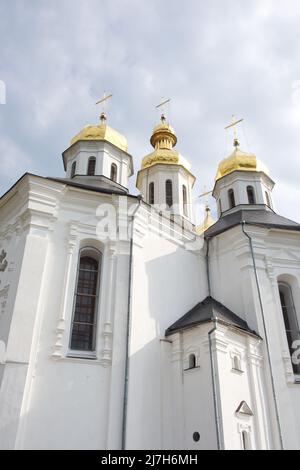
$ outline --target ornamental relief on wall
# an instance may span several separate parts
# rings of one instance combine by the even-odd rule
[[[0,272],[4,272],[6,270],[8,263],[8,261],[6,259],[7,254],[4,250],[3,248],[0,254]]]
[[[9,285],[6,285],[4,288],[0,289],[0,317],[5,314],[5,309],[7,302],[8,295],[9,289]]]
[[[0,318],[3,314],[4,315],[7,302],[8,295],[9,289],[9,284],[5,285],[4,287],[2,286],[3,280],[3,274],[1,273],[7,272],[8,262],[6,258],[7,256],[7,252],[3,249],[1,250],[0,251]]]

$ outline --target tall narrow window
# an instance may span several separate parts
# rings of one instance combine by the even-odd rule
[[[189,357],[189,369],[195,368],[196,366],[196,358],[195,354],[190,354]]]
[[[165,186],[166,188],[166,204],[169,208],[173,206],[173,198],[172,181],[170,180],[166,180]]]
[[[230,209],[235,207],[236,203],[235,205],[235,198],[233,189],[229,189],[228,191],[228,195],[229,205]]]
[[[77,277],[77,282],[75,294],[74,311],[73,316],[70,346],[72,350],[91,351],[95,351],[95,337],[97,318],[97,313],[99,276],[101,260],[101,253],[93,248],[84,248],[80,254]]]
[[[152,181],[149,185],[149,204],[154,204],[154,184]]]
[[[185,216],[189,215],[187,213],[187,190],[185,185],[183,185],[182,188],[183,205],[183,212],[184,216]]]
[[[278,284],[281,305],[284,321],[287,339],[291,358],[296,349],[297,348],[293,348],[293,342],[300,339],[299,325],[297,315],[295,309],[291,288],[288,284],[282,283]],[[293,369],[295,374],[300,374],[300,364],[294,364],[292,360]]]
[[[96,162],[96,158],[94,157],[90,157],[88,161],[88,169],[87,174],[90,176],[95,175]]]
[[[111,168],[110,179],[115,182],[117,181],[117,165],[114,163],[112,163]]]
[[[248,186],[247,189],[248,203],[250,204],[254,204],[256,203],[255,198],[254,188],[252,186]]]
[[[223,214],[222,213],[222,203],[220,198],[219,200],[219,215]]]
[[[266,203],[270,208],[272,208],[270,199],[269,194],[267,191],[265,191]]]
[[[71,169],[71,177],[72,179],[75,175],[76,171],[76,162],[75,160],[72,164]]]

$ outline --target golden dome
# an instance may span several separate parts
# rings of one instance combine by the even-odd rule
[[[106,120],[105,116],[102,116],[101,123],[98,125],[88,125],[83,128],[79,133],[75,135],[71,141],[71,145],[78,141],[83,140],[94,140],[105,141],[109,142],[125,152],[127,152],[128,148],[127,139],[121,134],[114,129],[110,127],[106,124]]]
[[[151,145],[156,149],[160,148],[171,149],[175,146],[177,142],[177,138],[175,134],[174,130],[166,121],[164,116],[162,115],[161,119],[161,123],[154,128],[150,141]]]
[[[161,123],[154,128],[150,141],[151,145],[154,147],[154,151],[143,158],[141,168],[142,169],[148,168],[156,164],[175,164],[183,166],[189,171],[190,170],[190,166],[186,159],[177,151],[173,149],[177,142],[177,138],[175,134],[174,130],[166,121],[166,120],[163,114],[161,117]]]
[[[222,160],[219,165],[215,179],[216,181],[224,176],[229,174],[237,170],[240,171],[262,171],[268,174],[268,170],[257,158],[254,154],[241,151],[238,147],[238,145],[236,145],[234,150],[230,156]]]
[[[216,221],[212,218],[209,206],[206,206],[206,214],[203,222],[200,226],[196,227],[196,233],[199,235],[203,234],[205,231],[213,225],[214,225]]]
[[[187,161],[178,151],[172,150],[158,149],[144,157],[142,161],[141,169],[145,169],[150,167],[156,164],[174,164],[184,166],[190,172],[190,165]]]

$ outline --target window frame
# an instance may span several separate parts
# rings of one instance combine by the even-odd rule
[[[234,190],[233,188],[229,188],[227,192],[229,205],[229,209],[232,209],[236,207],[235,195]]]
[[[197,362],[196,355],[194,353],[190,353],[192,354],[189,354],[188,359],[189,362],[188,367],[189,365],[188,369],[193,369],[197,367]]]
[[[153,181],[151,182],[150,182],[148,187],[149,193],[149,204],[153,205],[155,202],[155,185]]]
[[[248,204],[253,205],[257,204],[256,203],[256,197],[254,187],[252,185],[248,185],[246,189],[247,192]],[[253,202],[250,201],[251,197]]]
[[[103,259],[103,253],[98,249],[92,246],[83,246],[78,253],[76,273],[76,277],[73,295],[73,303],[69,337],[68,352],[67,357],[71,357],[87,359],[97,359],[97,334],[99,315],[100,290],[101,284],[102,275]],[[98,262],[98,273],[96,290],[95,299],[95,303],[94,316],[95,320],[93,324],[93,337],[92,341],[93,349],[87,350],[73,349],[71,345],[72,343],[73,327],[75,315],[77,294],[79,275],[81,258],[85,256],[83,252],[88,252],[90,251],[94,252],[97,255],[98,259],[96,258]]]
[[[90,156],[88,160],[87,172],[87,176],[95,176],[96,170],[96,157],[92,156]],[[90,165],[92,161],[94,164],[93,173],[90,173]]]
[[[299,320],[295,306],[293,292],[292,288],[290,284],[284,281],[279,280],[277,284],[278,284],[278,290],[280,305],[285,331],[285,336],[287,343],[290,357],[294,376],[298,381],[300,378],[300,364],[293,364],[292,357],[293,351],[291,346],[294,340],[300,340],[300,329]],[[292,320],[296,327],[296,329],[287,329],[286,319],[288,322],[291,328],[289,315],[292,313],[288,311],[291,310],[294,317]],[[285,292],[281,290],[282,288],[287,290],[288,296],[289,296],[290,304],[284,305],[282,303],[282,299],[281,295],[285,298],[285,302],[287,302]],[[291,337],[291,342],[290,342],[288,333],[293,333],[294,330],[298,335],[297,339]],[[284,312],[284,308],[286,309]]]
[[[111,162],[110,173],[110,178],[112,181],[117,183],[118,173],[118,168],[117,164],[113,162],[112,164]],[[114,174],[113,175],[113,170],[116,173]],[[114,175],[114,179],[113,177]]]
[[[173,183],[171,179],[167,179],[165,182],[165,198],[166,206],[170,209],[172,208],[173,204]]]

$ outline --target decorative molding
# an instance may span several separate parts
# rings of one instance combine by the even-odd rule
[[[273,287],[275,286],[276,282],[276,277],[274,272],[274,268],[272,258],[269,256],[265,256],[265,261],[266,271],[269,279]]]
[[[241,433],[244,431],[248,432],[250,434],[252,429],[250,424],[243,422],[244,423],[238,422],[238,432]]]
[[[290,355],[287,351],[283,351],[282,353],[282,357],[285,374],[287,383],[289,384],[293,384],[295,383],[295,379],[293,369]]]
[[[104,325],[102,334],[104,339],[104,346],[101,353],[100,363],[105,367],[107,367],[111,365],[112,361],[112,336],[113,336],[111,323],[107,321]]]
[[[253,416],[253,413],[250,407],[246,402],[247,401],[242,401],[239,405],[235,412],[236,414],[244,416]]]
[[[15,231],[19,234],[24,232],[36,234],[36,231],[39,236],[48,236],[49,232],[54,232],[54,225],[57,219],[53,214],[34,209],[26,209],[22,214],[18,216],[17,221],[19,225]]]
[[[73,240],[79,238],[79,236],[81,236],[85,238],[87,237],[91,237],[97,240],[99,240],[97,236],[96,227],[97,224],[86,224],[81,222],[77,220],[71,220],[69,224],[69,240]]]
[[[217,323],[217,331],[216,329],[211,337],[212,352],[221,352],[225,354],[227,354],[230,343],[227,339],[226,341],[225,335],[227,330],[227,326]],[[206,354],[210,354],[209,345],[209,340],[207,335],[201,343]]]
[[[112,359],[112,346],[113,328],[114,314],[115,288],[114,290],[115,282],[115,262],[117,257],[118,249],[116,242],[111,242],[107,244],[105,252],[106,262],[107,270],[106,268],[104,283],[103,285],[106,292],[105,304],[104,308],[105,314],[105,321],[103,325],[103,329],[102,333],[103,339],[103,346],[102,350],[100,354],[100,363],[106,367],[111,365]]]
[[[300,255],[299,250],[297,254],[295,251],[284,248],[282,248],[278,250],[274,250],[272,253],[272,258],[274,261],[279,263],[298,264],[300,260]]]
[[[70,281],[71,269],[73,258],[74,250],[77,245],[78,241],[78,236],[77,227],[72,223],[70,223],[66,241],[66,245],[67,257],[65,266],[64,283],[63,281],[62,292],[61,305],[58,322],[56,329],[56,337],[54,345],[53,352],[51,356],[55,359],[59,359],[63,357],[64,340],[64,336],[66,329],[66,313],[68,300],[70,293]]]
[[[52,354],[52,358],[57,359],[59,359],[63,357],[63,336],[66,328],[65,325],[65,321],[64,319],[60,319],[57,326],[56,331],[56,340],[54,345],[54,349]]]
[[[258,367],[263,367],[264,361],[264,357],[262,351],[262,340],[256,339],[249,337],[247,342],[248,346],[248,353],[247,357],[249,364]]]
[[[218,324],[217,331],[216,329],[211,338],[212,344],[212,350],[217,352],[221,352],[222,353],[227,354],[228,347],[230,343],[229,342],[229,341],[225,339],[225,335],[227,328],[222,325]]]

